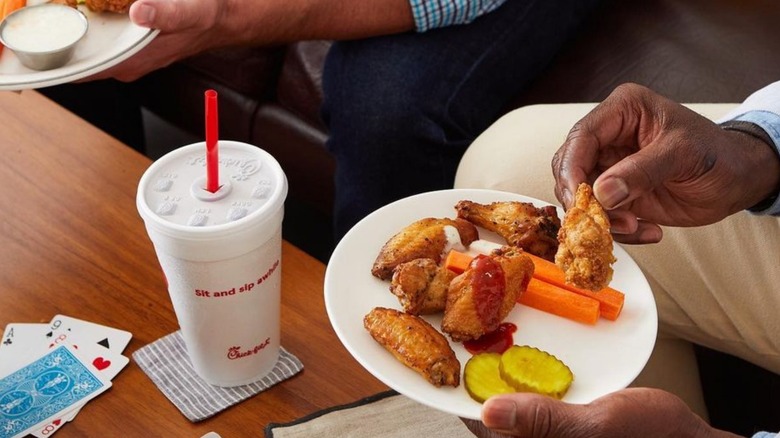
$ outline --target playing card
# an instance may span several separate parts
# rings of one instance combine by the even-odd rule
[[[80,342],[85,343],[97,344],[114,352],[121,353],[130,341],[132,334],[126,331],[82,320],[64,315],[57,315],[51,320],[50,327],[50,331],[46,333],[50,347],[66,341],[73,336],[77,336]],[[78,345],[71,341],[68,342]]]
[[[96,344],[82,343],[82,345],[74,349],[79,358],[86,363],[91,365],[98,374],[108,380],[112,380],[129,362],[129,358],[106,349]],[[69,421],[73,420],[87,401],[75,403],[70,410],[62,412],[59,416],[39,425],[30,432],[34,437],[43,438],[50,436]]]
[[[95,368],[79,357],[77,350],[70,345],[64,344],[46,352],[36,359],[0,380],[0,438],[11,438],[35,431],[41,425],[46,425],[60,417],[62,413],[73,409],[74,405],[85,403],[111,387],[111,382],[100,374]]]
[[[0,344],[0,377],[6,375],[19,368],[24,362],[25,357],[29,355],[32,349],[43,345],[45,337],[44,336],[48,329],[48,324],[18,323],[10,323],[6,325]]]
[[[78,356],[88,363],[92,365],[97,372],[103,377],[108,380],[112,380],[129,362],[129,358],[113,351],[105,349],[96,344],[83,343],[76,348]]]

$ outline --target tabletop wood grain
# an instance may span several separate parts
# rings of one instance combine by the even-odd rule
[[[129,357],[135,350],[179,329],[153,249],[135,207],[136,184],[151,161],[33,91],[18,93],[0,91],[0,286],[0,327],[13,322],[47,323],[55,314],[63,314],[129,331],[134,335],[124,354]],[[57,432],[56,437],[164,436],[169,437],[199,437],[212,430],[226,437],[260,436],[268,422],[286,422],[324,408],[349,402],[388,389],[360,366],[343,347],[331,328],[325,310],[323,296],[324,265],[287,242],[283,244],[282,285],[282,345],[301,360],[305,368],[299,375],[199,423],[191,423],[164,396],[133,361],[115,378],[111,389],[86,405],[76,418]]]

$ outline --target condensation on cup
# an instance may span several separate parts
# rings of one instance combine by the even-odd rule
[[[206,191],[205,143],[197,143],[174,150],[153,163],[140,179],[137,196],[137,205],[167,281],[170,295],[192,365],[196,373],[209,384],[220,386],[236,386],[255,382],[270,372],[277,362],[280,348],[281,232],[284,202],[287,194],[287,180],[279,164],[270,154],[253,145],[225,140],[219,142],[219,189],[213,193]]]

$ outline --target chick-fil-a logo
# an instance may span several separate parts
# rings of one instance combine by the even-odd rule
[[[239,359],[257,354],[265,348],[270,344],[270,338],[266,338],[266,340],[252,348],[241,352],[241,347],[235,346],[229,348],[227,354],[228,359],[233,360]]]
[[[251,176],[259,172],[262,166],[262,162],[253,158],[244,159],[227,156],[220,156],[218,161],[220,165],[228,169],[234,169],[234,173],[231,173],[231,178],[240,181],[245,181]],[[206,164],[205,153],[188,157],[186,163],[192,166],[205,166]]]

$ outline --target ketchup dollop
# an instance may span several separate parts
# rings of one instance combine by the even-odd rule
[[[464,348],[472,354],[487,352],[497,353],[501,354],[514,344],[513,334],[517,329],[516,324],[505,322],[499,325],[498,329],[492,332],[486,334],[477,339],[463,342]]]
[[[478,256],[472,263],[471,267],[473,271],[472,284],[477,315],[485,327],[489,327],[498,322],[494,320],[498,317],[499,310],[503,300],[506,285],[504,273],[500,264],[489,257],[483,256]]]

